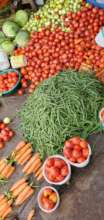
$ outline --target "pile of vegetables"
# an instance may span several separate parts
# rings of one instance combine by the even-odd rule
[[[96,78],[91,73],[81,72],[77,72],[73,70],[69,70],[61,73],[43,82],[27,100],[27,101],[19,113],[21,121],[20,127],[26,139],[33,143],[34,148],[39,152],[42,157],[49,155],[55,154],[62,151],[64,141],[68,138],[77,135],[86,138],[91,134],[100,130],[100,125],[98,117],[98,113],[101,108],[103,104],[104,96],[104,88]]]
[[[37,13],[32,13],[32,14],[29,21],[24,28],[25,29],[29,31],[29,32],[34,31],[41,31],[42,26],[43,27],[46,27],[50,25],[52,25],[52,29],[53,28],[58,25],[59,25],[64,29],[62,30],[66,30],[64,26],[63,20],[62,17],[69,11],[73,11],[74,13],[78,11],[81,7],[83,2],[83,0],[73,0],[75,1],[69,0],[50,0],[52,1],[47,1],[47,2],[44,7],[37,11]]]
[[[18,80],[18,76],[17,72],[11,71],[12,72],[8,72],[7,74],[0,75],[0,93],[3,94],[1,93],[5,92],[9,91],[15,87],[19,79]]]
[[[26,31],[21,30],[22,27],[27,23],[28,19],[28,14],[27,12],[23,10],[18,10],[20,11],[17,11],[14,17],[10,20],[8,20],[3,23],[2,30],[0,33],[0,47],[2,47],[7,54],[10,55],[14,50],[15,46],[21,47],[25,47],[27,45],[29,38],[29,33]]]

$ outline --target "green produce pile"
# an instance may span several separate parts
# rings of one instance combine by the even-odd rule
[[[68,138],[76,135],[80,135],[81,137],[86,138],[91,134],[100,130],[100,125],[98,117],[98,112],[103,104],[104,98],[104,88],[96,78],[91,73],[81,72],[77,72],[73,70],[69,70],[69,71],[61,73],[43,82],[28,99],[19,114],[21,120],[20,129],[22,130],[25,137],[28,141],[32,142],[35,149],[39,151],[43,158],[46,154],[50,155],[58,153],[62,151],[64,141]]]
[[[62,17],[63,16],[69,11],[76,12],[81,9],[82,4],[83,0],[49,0],[45,5],[45,6],[40,9],[37,13],[32,13],[32,14],[29,21],[24,28],[25,29],[29,31],[29,32],[34,31],[41,31],[42,27],[46,27],[50,25],[54,28],[55,26],[60,25],[64,31],[66,30],[64,26],[64,23]]]

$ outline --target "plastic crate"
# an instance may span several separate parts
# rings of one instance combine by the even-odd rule
[[[104,0],[87,0],[87,3],[93,4],[95,6],[100,8],[104,8]]]

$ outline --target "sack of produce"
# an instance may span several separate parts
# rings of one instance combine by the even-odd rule
[[[23,67],[27,65],[27,61],[25,56],[23,55],[20,55],[16,56],[11,56],[10,60],[12,68],[19,68]]]

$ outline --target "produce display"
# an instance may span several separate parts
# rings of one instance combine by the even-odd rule
[[[38,201],[40,208],[48,213],[48,212],[52,212],[55,208],[57,204],[58,202],[59,204],[59,195],[58,195],[56,190],[54,188],[47,186],[48,187],[44,187],[40,192],[38,196]]]
[[[19,79],[18,80],[18,76],[17,72],[12,71],[10,72],[9,72],[5,74],[0,75],[0,93],[6,92],[9,91],[15,87]]]
[[[79,72],[72,70],[68,70],[70,71],[63,72],[43,82],[27,100],[25,104],[20,111],[19,114],[21,120],[20,127],[26,139],[33,144],[33,147],[38,151],[39,151],[42,158],[47,155],[51,155],[59,153],[62,151],[65,140],[71,137],[78,135],[83,138],[87,138],[91,134],[100,130],[101,129],[98,114],[99,111],[103,105],[104,95],[104,88],[98,80],[94,77],[92,73]]]
[[[6,141],[7,143],[10,139],[11,141],[11,139],[14,135],[14,131],[10,128],[9,129],[8,125],[1,121],[0,124],[0,149],[4,148],[5,144]]]
[[[66,141],[64,145],[64,149],[63,151],[64,155],[68,160],[69,158],[69,161],[76,163],[81,163],[85,161],[86,161],[87,157],[88,159],[89,153],[88,143],[84,140],[79,137],[75,137],[73,138],[72,138]]]
[[[64,159],[63,157],[63,159],[57,156],[58,157],[54,157],[54,155],[51,159],[51,157],[47,159],[44,167],[44,171],[45,175],[49,181],[51,181],[54,185],[54,183],[63,182],[63,180],[65,180],[67,176],[68,178],[69,174],[70,172],[71,174],[71,171],[67,163]]]

